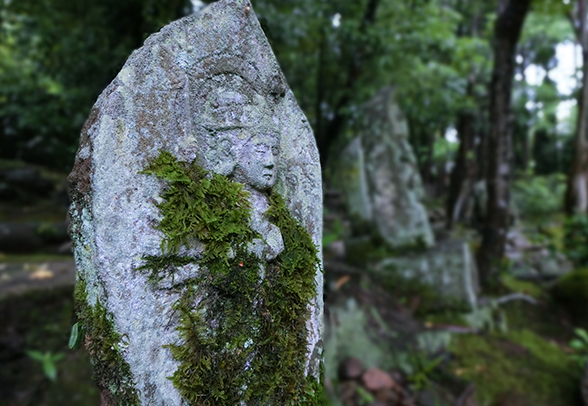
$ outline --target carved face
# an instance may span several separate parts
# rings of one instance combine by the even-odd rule
[[[278,152],[277,140],[274,136],[261,134],[250,138],[237,153],[235,172],[235,180],[247,184],[260,191],[265,191],[272,187],[276,181],[276,159]]]

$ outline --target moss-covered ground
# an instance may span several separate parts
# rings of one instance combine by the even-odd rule
[[[548,316],[544,319],[541,313],[547,309],[534,309],[527,303],[512,303],[505,309],[508,326],[506,331],[487,331],[476,334],[462,334],[453,336],[449,349],[455,357],[448,366],[457,377],[476,383],[476,397],[481,405],[514,405],[518,406],[581,405],[579,382],[582,372],[570,357],[570,348],[566,346],[570,329],[563,328],[558,320]]]

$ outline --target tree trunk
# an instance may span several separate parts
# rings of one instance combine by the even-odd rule
[[[317,103],[317,123],[322,124],[315,127],[315,134],[322,168],[326,168],[331,147],[339,137],[343,129],[347,118],[341,110],[350,102],[355,83],[364,72],[362,66],[364,57],[360,50],[356,50],[357,54],[350,60],[347,69],[347,78],[342,95],[333,106],[334,116],[325,123],[320,116],[322,113],[320,106],[324,100],[319,96]],[[380,0],[368,0],[363,18],[360,25],[359,31],[364,34],[368,28],[374,24]],[[318,80],[320,81],[320,71]]]
[[[434,146],[437,134],[436,131],[430,130],[427,135],[427,153],[426,158],[423,169],[422,178],[424,184],[426,189],[431,187],[432,179],[433,164],[434,152]]]
[[[588,37],[586,22],[588,15],[587,0],[579,0],[577,10],[578,12],[577,19],[571,19],[575,29],[577,41],[580,45],[582,49],[582,70],[583,74],[581,91],[578,97],[578,111],[575,138],[574,159],[571,170],[568,177],[565,199],[565,210],[568,215],[572,215],[578,213],[586,214],[588,207],[588,146],[586,138],[588,115]]]
[[[447,198],[447,210],[446,214],[447,220],[446,226],[448,230],[452,229],[455,222],[462,217],[463,208],[468,196],[472,185],[475,180],[476,168],[474,157],[475,138],[474,125],[475,116],[470,110],[464,110],[459,113],[457,121],[456,129],[458,133],[460,142],[455,164],[451,172]],[[473,97],[474,78],[471,74],[466,93],[466,98]]]
[[[476,166],[473,158],[474,152],[474,115],[470,112],[464,112],[459,113],[458,119],[457,130],[460,138],[460,142],[455,164],[450,175],[450,184],[448,189],[447,212],[447,229],[452,229],[455,222],[462,218],[463,209],[473,182],[475,178],[475,174]]]
[[[516,47],[531,0],[509,0],[503,3],[494,27],[494,64],[490,88],[490,131],[488,139],[488,166],[486,176],[486,182],[488,190],[488,197],[486,215],[482,232],[482,244],[478,253],[478,265],[482,283],[487,284],[491,275],[493,261],[499,260],[503,257],[508,228],[511,220],[510,203],[511,126],[510,113],[512,84],[515,68]]]

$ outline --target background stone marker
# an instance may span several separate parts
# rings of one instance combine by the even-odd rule
[[[420,244],[430,247],[434,242],[434,236],[423,204],[424,190],[416,162],[416,158],[409,143],[407,122],[395,98],[395,93],[393,87],[385,87],[365,105],[363,115],[363,123],[358,137],[353,140],[343,152],[338,170],[339,176],[338,182],[345,195],[349,212],[355,216],[356,228],[363,228],[367,225],[378,233],[391,248],[400,248]]]
[[[248,0],[224,0],[171,24],[147,39],[143,47],[133,53],[113,82],[101,94],[83,128],[75,165],[70,177],[70,228],[78,272],[76,292],[77,311],[85,330],[85,344],[89,350],[105,404],[179,405],[184,404],[318,404],[320,395],[316,390],[322,356],[322,275],[319,264],[322,227],[322,194],[319,158],[311,128],[290,91]]]

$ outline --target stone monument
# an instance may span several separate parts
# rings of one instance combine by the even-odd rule
[[[85,124],[70,181],[70,228],[77,266],[76,309],[104,405],[321,405],[320,373],[322,358],[322,273],[319,262],[322,227],[322,194],[319,158],[312,131],[285,80],[248,0],[222,0],[167,26],[147,39],[142,48],[134,52],[112,83],[100,95]]]
[[[338,185],[343,190],[349,211],[358,229],[366,226],[374,231],[392,248],[402,248],[415,245],[430,246],[434,243],[434,236],[423,204],[424,190],[416,162],[416,158],[408,139],[408,127],[406,119],[396,100],[394,87],[385,87],[364,107],[362,124],[358,135],[344,150],[337,169]]]

